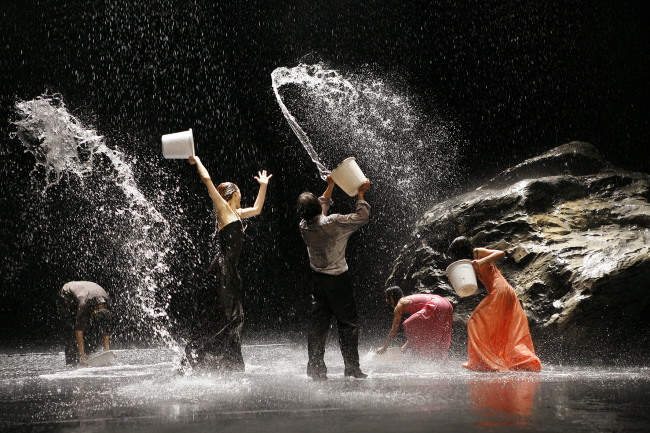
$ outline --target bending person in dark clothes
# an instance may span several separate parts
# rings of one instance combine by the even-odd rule
[[[230,182],[221,183],[218,187],[214,186],[209,174],[197,156],[191,156],[189,162],[196,165],[200,176],[207,188],[215,209],[220,247],[220,253],[209,268],[219,270],[221,280],[215,298],[205,300],[206,310],[202,313],[203,325],[193,333],[186,347],[183,365],[202,366],[233,371],[244,371],[245,367],[241,351],[241,333],[244,322],[242,283],[237,267],[243,242],[244,230],[241,219],[259,215],[262,211],[269,179],[273,177],[264,170],[254,177],[260,185],[258,195],[253,207],[247,208],[240,208],[241,195],[238,187]]]
[[[87,358],[86,353],[94,351],[99,345],[98,338],[92,338],[93,333],[101,335],[101,343],[107,352],[109,348],[109,336],[111,321],[111,314],[106,307],[109,300],[109,296],[104,289],[95,283],[86,281],[75,281],[64,284],[57,298],[57,305],[63,325],[66,364],[74,364],[78,363],[83,366],[87,365]]]
[[[300,231],[307,246],[312,274],[312,288],[308,335],[308,357],[307,374],[315,380],[326,380],[327,369],[324,361],[325,345],[332,315],[336,318],[339,335],[339,340],[345,366],[344,375],[359,378],[368,377],[359,369],[358,338],[359,334],[357,314],[345,252],[349,237],[358,229],[369,222],[370,205],[364,200],[364,192],[371,186],[368,179],[359,189],[355,213],[344,215],[337,214],[327,215],[332,202],[331,197],[335,182],[328,176],[328,186],[322,197],[318,198],[313,194],[306,191],[298,197],[297,210],[302,219],[300,223]]]

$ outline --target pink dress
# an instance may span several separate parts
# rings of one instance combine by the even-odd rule
[[[453,308],[450,302],[438,295],[424,294],[416,294],[406,297],[411,301],[404,312],[411,316],[403,322],[404,331],[413,354],[439,360],[446,359],[450,345],[453,319]]]

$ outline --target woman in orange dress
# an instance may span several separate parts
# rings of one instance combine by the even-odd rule
[[[462,365],[466,368],[477,371],[506,371],[513,370],[538,372],[543,368],[535,353],[526,316],[513,288],[504,278],[494,263],[505,256],[504,251],[473,247],[466,237],[458,237],[450,245],[450,254],[453,260],[471,259],[478,278],[486,287],[488,294],[475,309],[467,323],[468,335],[468,351],[469,361]]]

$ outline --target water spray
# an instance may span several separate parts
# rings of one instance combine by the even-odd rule
[[[78,193],[86,197],[94,197],[100,201],[107,185],[113,185],[121,190],[124,196],[124,206],[109,210],[100,202],[96,205],[103,211],[129,217],[131,231],[126,242],[118,246],[130,264],[129,275],[135,275],[136,286],[124,294],[130,305],[125,306],[125,316],[120,318],[121,322],[134,323],[140,331],[143,326],[158,340],[170,347],[178,346],[168,331],[169,321],[166,311],[167,303],[160,305],[161,289],[156,281],[158,277],[168,272],[166,257],[169,251],[168,243],[170,228],[168,221],[143,194],[137,184],[131,165],[123,153],[106,145],[104,137],[85,125],[68,111],[60,95],[43,94],[32,100],[16,102],[15,107],[18,118],[13,123],[17,129],[12,135],[21,141],[26,151],[34,156],[36,163],[32,173],[44,170],[46,183],[43,193],[66,178],[78,178],[83,188],[85,180],[95,169],[95,160],[101,157],[108,160],[114,172],[105,176],[106,182],[101,185],[101,191],[92,191],[89,187],[70,192]],[[107,232],[103,235],[111,238],[111,233]]]

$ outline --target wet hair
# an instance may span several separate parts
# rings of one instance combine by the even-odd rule
[[[313,193],[309,192],[304,192],[298,197],[297,204],[297,212],[302,219],[308,221],[322,213],[322,208],[320,203],[317,197]]]
[[[235,192],[239,191],[237,185],[231,182],[223,182],[217,186],[217,190],[220,195],[227,201],[231,200]]]
[[[96,326],[98,331],[105,335],[109,335],[112,327],[112,315],[107,308],[102,306],[97,311],[93,316],[92,319]]]
[[[461,236],[453,240],[448,249],[448,253],[449,259],[453,262],[464,259],[473,260],[473,248],[468,238]]]
[[[385,295],[387,299],[393,298],[396,303],[404,296],[404,294],[402,290],[399,286],[392,286],[385,289]]]

